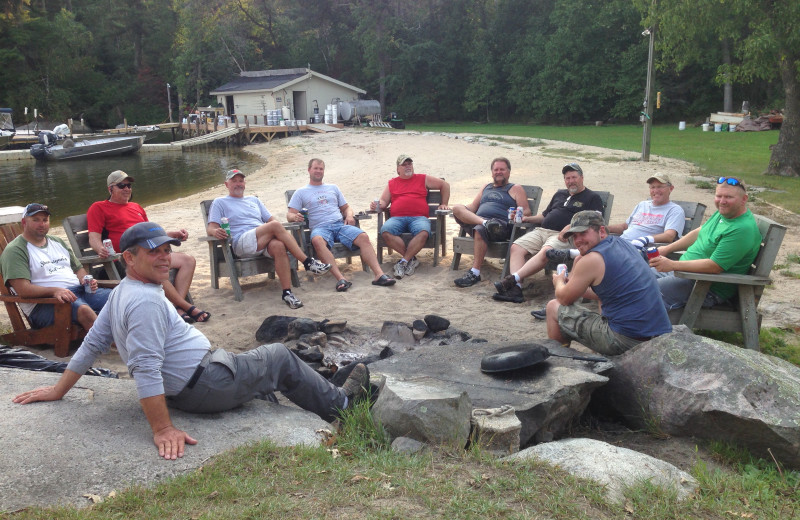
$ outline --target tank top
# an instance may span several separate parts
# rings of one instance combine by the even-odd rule
[[[483,191],[479,207],[475,214],[485,219],[496,218],[506,221],[508,217],[508,211],[509,207],[517,207],[517,202],[508,192],[515,184],[509,183],[501,187],[496,187],[492,184],[487,184]]]
[[[426,174],[415,174],[409,179],[404,179],[400,177],[395,177],[388,182],[391,196],[391,216],[396,217],[408,217],[429,216],[429,207],[427,201]]]

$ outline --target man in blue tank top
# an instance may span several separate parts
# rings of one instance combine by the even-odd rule
[[[473,266],[465,275],[455,280],[455,285],[459,287],[469,287],[481,281],[480,270],[488,248],[488,242],[508,240],[511,229],[508,224],[508,207],[522,207],[524,216],[530,216],[530,209],[525,191],[522,186],[509,183],[511,166],[508,158],[500,157],[494,159],[490,165],[493,182],[485,186],[476,196],[472,202],[466,205],[453,205],[454,218],[463,226],[470,226],[474,241]]]
[[[565,235],[583,255],[575,263],[572,273],[553,274],[555,298],[547,304],[547,329],[549,338],[565,343],[575,340],[604,355],[619,355],[642,342],[673,330],[662,301],[658,286],[647,264],[641,261],[640,252],[628,240],[607,234],[603,218],[597,211],[582,211],[575,214]],[[595,312],[575,303],[581,297],[599,300],[602,305],[602,314]]]

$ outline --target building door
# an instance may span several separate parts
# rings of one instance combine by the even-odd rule
[[[307,120],[308,111],[306,97],[306,91],[293,91],[294,119]]]
[[[232,95],[228,96],[225,96],[225,100],[226,112],[228,116],[233,115],[235,114],[235,110],[234,99]]]

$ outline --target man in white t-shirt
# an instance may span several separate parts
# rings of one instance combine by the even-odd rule
[[[21,222],[24,232],[8,244],[0,258],[0,269],[3,275],[3,282],[16,294],[24,298],[54,298],[72,305],[72,320],[88,330],[96,320],[97,314],[105,304],[111,291],[97,288],[97,281],[92,280],[88,288],[84,284],[84,276],[88,274],[62,239],[47,234],[50,229],[50,211],[46,205],[33,203],[26,206]],[[54,324],[56,306],[49,304],[20,303],[21,307],[34,328],[42,328]]]
[[[302,263],[307,271],[317,275],[325,274],[332,267],[306,255],[288,230],[272,215],[258,198],[253,196],[244,196],[245,184],[245,175],[236,168],[225,173],[225,185],[229,192],[228,196],[215,199],[210,207],[208,219],[207,234],[218,239],[228,239],[228,234],[220,225],[223,218],[228,218],[234,254],[239,257],[253,257],[262,255],[272,258],[275,264],[275,271],[282,286],[282,299],[292,310],[304,306],[291,290],[290,262],[287,253],[290,253]]]
[[[340,292],[345,291],[353,284],[345,279],[336,265],[331,248],[336,240],[351,250],[358,246],[362,262],[371,268],[375,276],[373,285],[390,286],[395,284],[395,280],[387,275],[382,270],[373,247],[366,233],[356,226],[353,212],[337,185],[323,183],[325,164],[321,159],[313,158],[308,164],[309,181],[308,185],[295,191],[289,203],[287,220],[291,222],[303,222],[304,216],[300,211],[305,208],[308,212],[311,241],[319,258],[324,262],[331,264],[331,272],[337,281],[336,290]]]

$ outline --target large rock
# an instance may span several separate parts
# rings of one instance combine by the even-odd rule
[[[573,420],[580,416],[588,404],[593,391],[608,382],[602,373],[611,369],[612,363],[595,363],[552,357],[538,365],[511,372],[487,374],[480,371],[481,358],[505,344],[471,343],[453,343],[446,348],[432,345],[419,346],[414,350],[397,353],[390,358],[372,363],[369,368],[374,376],[387,375],[395,380],[412,383],[436,380],[437,386],[455,392],[466,391],[476,408],[496,408],[506,405],[512,406],[521,422],[520,443],[523,448],[533,442],[548,441],[565,433]],[[547,346],[554,354],[580,354],[579,352],[561,347],[557,341],[535,339],[534,342]]]
[[[678,499],[682,500],[694,493],[697,488],[697,481],[687,473],[666,462],[635,451],[592,439],[576,438],[540,444],[504,458],[508,461],[518,461],[533,458],[545,461],[577,477],[593,480],[605,486],[607,499],[620,503],[624,498],[624,490],[629,487],[646,482],[675,492]]]
[[[400,381],[390,377],[386,381],[372,410],[374,416],[386,430],[392,438],[406,437],[430,444],[464,448],[469,438],[472,404],[466,392],[459,392],[439,385],[437,381],[431,379],[412,382]]]
[[[615,358],[609,384],[595,393],[594,411],[613,411],[636,428],[658,428],[672,436],[692,436],[707,439],[728,441],[749,448],[756,456],[771,459],[768,449],[780,461],[793,468],[800,468],[800,368],[781,359],[692,334],[685,326],[677,326],[673,332],[642,344]]]
[[[297,319],[296,317],[273,315],[265,319],[260,326],[255,335],[256,339],[262,344],[279,343],[285,341],[288,335],[289,323]]]
[[[381,338],[393,343],[412,345],[416,343],[416,340],[410,327],[406,323],[390,321],[384,321],[380,334]]]

